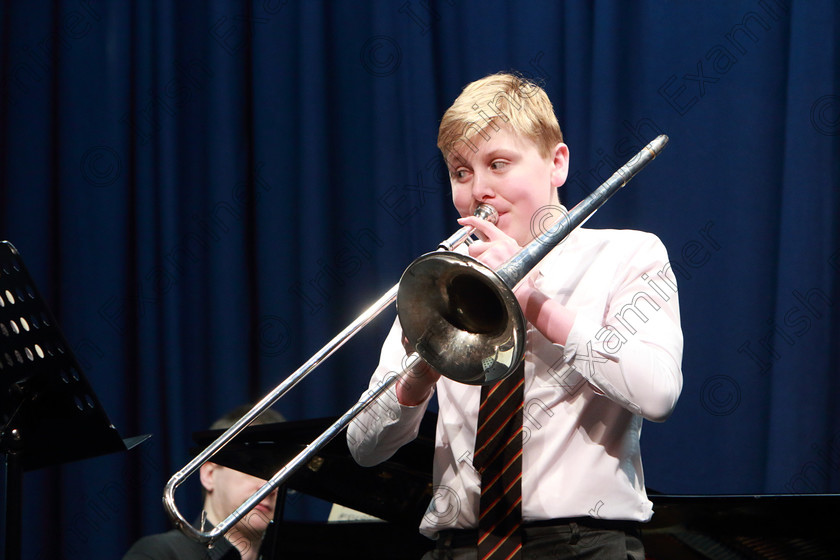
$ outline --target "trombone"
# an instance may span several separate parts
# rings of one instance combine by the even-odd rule
[[[404,272],[399,282],[303,365],[281,383],[191,461],[169,479],[164,489],[163,504],[173,523],[190,538],[211,546],[276,488],[285,482],[371,404],[423,360],[449,379],[468,384],[481,385],[493,383],[512,373],[524,359],[525,319],[512,291],[543,258],[661,152],[669,140],[666,135],[659,135],[582,201],[495,271],[472,258],[452,251],[471,236],[475,228],[463,227],[439,245],[438,250],[419,257]],[[389,305],[396,298],[399,318],[405,336],[417,350],[406,358],[401,373],[392,372],[376,388],[371,390],[242,504],[210,531],[202,531],[192,526],[178,509],[173,496],[177,487],[211,457]],[[490,205],[480,205],[474,215],[495,223],[498,214]]]

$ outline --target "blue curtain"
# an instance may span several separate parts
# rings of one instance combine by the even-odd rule
[[[561,194],[568,205],[578,202],[657,133],[672,139],[662,156],[602,209],[587,227],[647,229],[664,239],[678,283],[685,340],[683,395],[670,421],[645,426],[643,445],[648,487],[671,494],[840,492],[840,287],[840,42],[840,6],[832,1],[752,0],[737,2],[494,2],[462,0],[336,1],[154,1],[44,0],[0,3],[0,236],[17,246],[113,423],[123,436],[151,433],[154,437],[133,451],[26,473],[24,489],[25,558],[117,558],[138,537],[168,527],[160,502],[162,484],[188,460],[192,434],[229,409],[264,395],[394,283],[408,263],[456,229],[447,178],[434,144],[440,116],[466,83],[493,72],[512,69],[543,84],[553,101],[572,154],[571,175]],[[389,312],[275,406],[290,420],[340,414],[358,398],[377,359],[378,347],[394,315]],[[296,498],[289,513],[301,519],[323,519],[327,506]],[[185,510],[197,513],[199,497],[194,486],[179,495]]]

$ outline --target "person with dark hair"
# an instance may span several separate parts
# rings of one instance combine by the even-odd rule
[[[223,538],[210,548],[189,538],[176,528],[166,533],[144,537],[137,541],[122,560],[257,560],[264,533],[274,516],[277,494],[276,489],[227,532]],[[204,498],[203,509],[199,523],[201,531],[207,531],[227,517],[266,482],[261,479],[209,461],[200,467],[200,477]],[[213,423],[209,429],[225,429],[231,426],[250,409],[250,405],[243,405],[233,410]],[[285,421],[282,415],[270,409],[262,413],[251,425],[275,423]]]

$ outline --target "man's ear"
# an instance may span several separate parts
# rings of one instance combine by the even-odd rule
[[[568,175],[569,163],[569,150],[567,145],[561,142],[557,144],[552,152],[553,168],[551,175],[551,182],[553,187],[560,187],[565,183]]]
[[[215,463],[210,462],[206,462],[200,466],[200,480],[202,485],[207,492],[212,492],[215,485],[214,477],[216,472],[217,466]]]

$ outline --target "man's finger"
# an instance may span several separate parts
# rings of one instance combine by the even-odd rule
[[[476,258],[480,257],[489,247],[489,243],[484,241],[475,241],[469,245],[468,249],[468,253],[471,257]]]
[[[494,241],[507,238],[508,236],[495,225],[485,220],[472,216],[458,219],[458,222],[462,225],[468,225],[473,227],[490,241]]]

